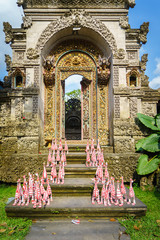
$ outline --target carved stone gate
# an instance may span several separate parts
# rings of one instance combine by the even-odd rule
[[[105,145],[108,141],[108,92],[107,79],[105,84],[99,79],[97,71],[99,51],[94,50],[94,54],[89,52],[85,50],[77,49],[72,50],[74,46],[72,46],[71,50],[62,52],[62,55],[56,55],[56,52],[53,50],[50,55],[55,57],[55,64],[53,68],[48,72],[45,71],[44,75],[45,87],[45,115],[44,120],[45,124],[45,139],[53,138],[55,137],[58,139],[62,138],[63,140],[65,137],[65,103],[64,99],[65,93],[65,81],[70,75],[78,74],[83,76],[81,83],[81,95],[82,93],[81,102],[81,140],[92,138],[96,139],[99,138],[101,143]],[[79,48],[81,45],[79,41]]]

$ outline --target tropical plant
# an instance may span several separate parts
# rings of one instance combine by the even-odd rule
[[[76,99],[81,100],[81,90],[79,89],[75,89],[77,90],[74,90],[65,94],[65,102],[66,102],[70,99]]]
[[[138,141],[136,145],[136,151],[142,152],[143,154],[139,157],[137,169],[137,173],[140,175],[146,175],[154,172],[158,167],[160,163],[160,114],[157,114],[154,118],[140,113],[137,113],[138,118],[141,123],[146,127],[152,131],[152,134],[149,136]],[[148,162],[149,157],[151,157],[151,158]]]

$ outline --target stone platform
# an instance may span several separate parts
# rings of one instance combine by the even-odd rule
[[[33,209],[33,205],[31,204],[28,206],[12,206],[13,202],[9,203],[6,207],[6,212],[8,217],[27,217],[33,219],[42,219],[46,218],[51,219],[71,218],[75,217],[86,218],[91,218],[98,219],[110,217],[135,216],[139,217],[145,215],[147,209],[145,205],[138,199],[136,199],[136,206],[129,205],[125,203],[122,208],[114,205],[110,206],[99,205],[95,202],[94,206],[91,202],[91,198],[94,185],[92,179],[95,175],[96,167],[85,167],[85,161],[86,155],[84,151],[84,146],[78,147],[74,145],[67,156],[67,165],[65,168],[65,177],[64,184],[50,184],[52,189],[53,201],[49,206],[43,207],[40,210],[37,206],[37,209]],[[52,169],[48,166],[47,171],[48,178],[49,177]],[[102,184],[99,183],[98,187],[101,192]]]

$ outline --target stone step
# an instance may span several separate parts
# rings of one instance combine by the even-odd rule
[[[146,212],[147,208],[140,200],[136,198],[136,205],[134,206],[125,204],[121,207],[113,205],[109,207],[109,206],[105,207],[104,205],[99,205],[96,203],[93,205],[91,202],[91,197],[74,197],[68,196],[70,197],[53,197],[53,200],[50,205],[45,207],[34,209],[31,203],[29,206],[13,206],[13,201],[7,205],[6,206],[5,210],[8,217],[27,217],[31,219],[42,219],[47,218],[51,219],[60,218],[99,218],[116,217],[135,216],[137,217],[144,216]]]
[[[56,184],[54,183],[50,184],[52,191],[53,196],[87,196],[91,196],[94,186],[92,179],[88,178],[65,178],[64,183],[65,184]],[[101,188],[102,187],[100,183],[99,188]]]
[[[96,170],[98,168],[94,167],[87,167],[83,164],[67,164],[67,166],[65,166],[65,178],[86,178],[84,177],[93,178],[95,176]],[[51,170],[51,168],[49,167],[46,168],[47,172],[47,175],[50,176]],[[58,166],[57,169],[58,171]]]

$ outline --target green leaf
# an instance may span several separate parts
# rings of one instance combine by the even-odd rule
[[[149,152],[159,152],[160,150],[160,135],[155,133],[156,134],[152,134],[144,139],[143,140],[141,143],[140,147]]]
[[[143,149],[142,147],[144,143],[146,138],[143,138],[139,140],[136,144],[136,151],[139,151]]]
[[[151,129],[156,131],[159,130],[155,125],[156,122],[154,118],[140,113],[137,113],[138,119],[147,127]]]
[[[156,122],[156,124],[160,131],[160,114],[157,114],[155,118]]]
[[[156,158],[156,156],[149,161],[148,160],[148,156],[144,154],[145,155],[141,155],[139,158],[139,160],[137,168],[137,173],[140,175],[145,175],[149,174],[153,172],[157,169],[159,164],[160,164],[160,159],[158,158]]]

